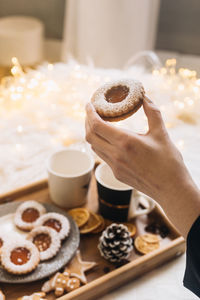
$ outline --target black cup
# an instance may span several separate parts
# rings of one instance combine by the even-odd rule
[[[119,222],[123,222],[127,221],[129,212],[129,208],[132,194],[132,188],[122,183],[115,178],[113,173],[110,167],[107,164],[103,163],[97,167],[95,171],[95,175],[97,183],[98,196],[99,204],[99,209],[100,213],[104,218],[109,219],[113,221]]]

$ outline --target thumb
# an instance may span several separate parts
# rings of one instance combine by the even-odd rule
[[[149,130],[151,131],[156,129],[160,129],[161,130],[165,129],[165,125],[160,111],[154,103],[146,96],[145,97],[143,103],[143,105],[144,111],[146,115],[148,120]]]

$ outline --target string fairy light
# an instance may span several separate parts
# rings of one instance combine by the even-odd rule
[[[0,89],[0,147],[6,148],[5,153],[15,153],[14,158],[15,171],[13,165],[13,160],[4,157],[0,158],[0,169],[3,169],[6,160],[7,170],[13,170],[5,173],[13,188],[18,186],[19,181],[10,177],[16,172],[22,172],[24,181],[31,180],[36,177],[40,179],[42,175],[46,174],[43,166],[43,162],[53,149],[69,145],[78,141],[83,141],[85,137],[84,125],[85,115],[85,106],[93,93],[100,85],[111,80],[128,77],[140,79],[143,84],[147,95],[155,101],[162,113],[167,128],[171,129],[183,123],[193,125],[200,121],[200,81],[195,70],[184,68],[177,69],[177,62],[175,58],[166,60],[166,64],[158,69],[157,65],[150,73],[142,66],[134,66],[124,70],[117,70],[99,69],[89,66],[79,65],[76,61],[71,61],[67,64],[62,63],[56,64],[47,63],[40,66],[36,69],[23,69],[15,56],[12,60],[11,76],[5,77],[1,80]],[[115,124],[113,126],[124,127],[144,134],[148,129],[147,120],[141,109],[134,117]],[[186,147],[187,141],[179,138],[176,145],[182,150]],[[21,180],[19,184],[24,184],[22,179],[18,176]],[[0,181],[4,178],[0,174]]]

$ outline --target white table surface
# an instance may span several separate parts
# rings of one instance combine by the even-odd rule
[[[180,257],[156,269],[129,283],[109,294],[98,299],[105,300],[131,300],[135,299],[140,300],[154,300],[156,299],[167,300],[171,299],[176,300],[188,300],[199,299],[185,288],[184,288],[182,284],[182,280],[184,272],[185,260],[185,254]]]

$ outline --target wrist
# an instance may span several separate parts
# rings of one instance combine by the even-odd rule
[[[184,237],[186,237],[192,225],[197,218],[200,214],[200,191],[193,181],[190,176],[190,178],[176,186],[176,189],[173,190],[167,195],[161,199],[160,204],[173,224],[174,224]]]

